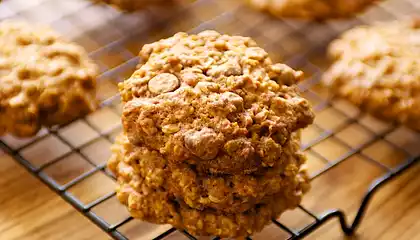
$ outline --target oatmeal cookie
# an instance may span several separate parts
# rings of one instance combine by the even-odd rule
[[[95,109],[96,105],[95,99],[97,67],[89,58],[83,48],[64,39],[48,27],[40,26],[33,26],[23,22],[3,21],[0,25],[0,135],[9,133],[19,137],[28,137],[36,134],[42,125],[47,126],[65,123]]]
[[[172,164],[188,164],[207,169],[213,173],[253,173],[265,167],[273,166],[282,153],[284,145],[292,133],[312,123],[314,116],[308,101],[299,95],[295,83],[302,78],[302,72],[294,70],[283,64],[273,64],[267,53],[256,45],[254,41],[246,37],[222,35],[213,31],[205,31],[197,35],[190,35],[179,33],[172,37],[144,46],[139,54],[142,60],[140,67],[129,79],[119,85],[124,107],[122,119],[125,132],[132,144],[140,144],[160,152]]]
[[[302,166],[306,159],[299,150],[300,142],[297,136],[293,136],[292,140],[286,144],[285,149],[276,166],[265,170],[257,174],[247,175],[209,175],[203,172],[199,172],[188,165],[172,165],[156,151],[151,150],[145,147],[136,146],[130,143],[125,136],[121,135],[117,139],[113,149],[114,154],[108,164],[109,168],[116,173],[118,164],[133,168],[132,173],[143,179],[146,186],[155,189],[163,188],[176,198],[181,200],[190,207],[198,210],[209,209],[225,213],[233,213],[244,212],[259,204],[269,201],[275,195],[281,192],[287,197],[288,202],[292,205],[300,202],[302,193],[308,191],[308,178]]]
[[[251,6],[257,9],[268,12],[277,17],[285,17],[309,19],[316,19],[341,18],[346,18],[351,17],[362,11],[379,0],[246,0]]]
[[[323,82],[330,87],[333,93],[346,98],[364,110],[380,118],[404,124],[420,131],[420,61],[419,57],[420,53],[420,19],[412,18],[407,20],[379,23],[372,26],[360,26],[348,31],[330,45],[329,52],[334,62],[323,78]]]
[[[307,189],[306,174],[290,171],[288,175],[286,169],[283,176],[277,175],[278,180],[288,178],[292,179],[297,177],[293,188],[278,181],[280,185],[280,190],[259,202],[255,202],[245,209],[228,212],[212,207],[204,207],[196,208],[184,200],[183,195],[198,195],[203,191],[197,190],[196,183],[191,183],[184,187],[184,191],[190,191],[190,193],[183,192],[180,196],[171,192],[172,184],[180,180],[180,185],[191,182],[191,176],[183,175],[181,180],[163,158],[155,151],[142,151],[142,147],[137,147],[131,144],[123,134],[116,138],[116,142],[113,146],[113,156],[107,164],[117,177],[118,181],[117,196],[120,201],[125,204],[133,217],[159,224],[171,224],[177,228],[184,229],[195,235],[216,235],[222,237],[228,237],[247,236],[259,231],[273,219],[278,217],[283,211],[296,207],[300,201],[301,196]],[[226,194],[227,198],[231,197],[232,193],[253,195],[256,191],[269,191],[270,184],[264,184],[263,177],[244,176],[238,180],[233,177],[224,184],[201,186],[208,196],[207,201],[219,201],[221,195]],[[203,182],[207,181],[212,182],[223,178],[209,176],[208,179],[202,178]],[[261,184],[258,190],[255,184]],[[290,146],[290,151],[294,148]]]

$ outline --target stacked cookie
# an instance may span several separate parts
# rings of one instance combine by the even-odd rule
[[[254,41],[246,37],[222,35],[213,31],[206,31],[196,35],[179,33],[172,37],[144,46],[139,55],[142,60],[140,67],[130,78],[119,86],[124,106],[122,119],[124,131],[117,139],[113,147],[113,155],[108,164],[118,179],[117,197],[125,204],[133,217],[160,224],[168,223],[197,235],[215,235],[223,237],[247,236],[259,231],[274,218],[278,217],[281,213],[298,205],[304,192],[308,190],[308,179],[303,167],[306,158],[299,150],[300,145],[299,130],[312,123],[314,116],[309,103],[298,94],[295,83],[302,78],[302,74],[283,64],[273,64],[265,51],[257,46]]]

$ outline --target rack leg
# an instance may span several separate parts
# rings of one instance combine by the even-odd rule
[[[389,172],[382,177],[377,179],[369,188],[366,193],[363,199],[359,208],[356,216],[353,221],[351,225],[347,224],[345,215],[342,211],[338,210],[329,211],[319,218],[313,223],[300,231],[296,236],[290,239],[301,239],[308,235],[320,227],[326,222],[334,218],[338,218],[340,225],[342,230],[345,235],[350,236],[354,234],[360,225],[363,218],[366,212],[366,210],[374,194],[382,187],[387,183],[402,174],[412,166],[419,162],[420,158],[420,157],[414,158],[400,165]]]
[[[356,216],[352,223],[350,227],[352,233],[356,231],[356,230],[359,226],[365,214],[367,206],[375,193],[387,183],[403,173],[410,168],[410,167],[419,162],[420,158],[414,158],[402,164],[395,168],[390,172],[386,174],[382,177],[376,180],[369,188],[363,199]],[[347,226],[344,228],[342,224],[340,225],[345,233],[345,228],[347,228]]]

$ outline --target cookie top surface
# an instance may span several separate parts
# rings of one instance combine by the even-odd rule
[[[378,116],[403,123],[415,128],[420,129],[418,121],[420,114],[418,110],[420,106],[420,61],[418,57],[420,53],[420,20],[415,18],[410,19],[380,23],[370,26],[362,26],[349,30],[331,44],[329,48],[329,54],[335,60],[332,66],[326,73],[323,80],[325,84],[333,89],[335,93],[349,98],[352,102]]]
[[[83,48],[64,39],[48,27],[33,25],[20,21],[3,21],[0,25],[0,112],[5,113],[10,121],[0,118],[0,128],[12,128],[8,125],[20,126],[27,125],[27,129],[14,129],[16,135],[28,136],[34,134],[40,124],[46,125],[59,124],[79,114],[76,112],[86,112],[94,109],[96,105],[95,99],[97,67],[89,58]]]
[[[282,147],[293,132],[310,124],[314,116],[308,101],[299,95],[295,83],[302,78],[302,73],[294,70],[283,64],[273,64],[265,51],[257,46],[254,41],[246,37],[222,35],[213,31],[206,31],[196,35],[190,35],[179,33],[172,37],[144,46],[139,55],[143,61],[142,65],[130,78],[120,85],[121,98],[125,104],[122,117],[125,132],[132,143],[144,145],[158,151],[174,163],[183,163],[196,164],[200,162],[206,162],[213,165],[212,169],[216,172],[231,173],[256,171],[260,167],[272,166],[282,153]]]
[[[283,17],[301,18],[308,19],[317,19],[340,18],[350,17],[363,10],[370,5],[379,0],[246,0],[250,5],[260,10],[267,11],[276,16]]]

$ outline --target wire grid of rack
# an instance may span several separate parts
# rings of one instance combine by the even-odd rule
[[[121,107],[117,91],[117,84],[132,73],[138,62],[136,55],[143,44],[167,37],[179,31],[194,33],[207,29],[214,29],[224,33],[251,36],[270,53],[273,60],[285,62],[291,66],[306,71],[307,78],[300,86],[303,93],[312,103],[317,113],[317,118],[314,124],[303,132],[303,148],[308,155],[308,162],[313,188],[298,209],[286,213],[267,228],[271,232],[257,234],[253,239],[264,238],[265,233],[280,239],[295,239],[302,238],[332,219],[337,218],[345,234],[352,234],[359,225],[370,199],[376,190],[417,162],[420,152],[411,142],[420,141],[420,135],[406,128],[382,122],[361,112],[343,99],[330,99],[326,90],[320,86],[319,81],[321,75],[328,65],[325,56],[326,47],[331,40],[350,27],[379,20],[392,20],[420,10],[420,4],[417,0],[405,1],[391,0],[371,9],[366,13],[354,19],[324,23],[306,22],[273,18],[244,6],[240,0],[199,0],[174,9],[149,8],[130,14],[124,14],[108,6],[96,5],[84,0],[66,0],[62,1],[46,0],[6,0],[0,6],[0,19],[19,18],[37,22],[47,23],[86,48],[93,59],[97,61],[101,69],[98,97],[102,102],[100,110],[64,126],[44,129],[35,138],[19,140],[9,136],[1,138],[0,147],[11,155],[21,164],[84,215],[115,239],[164,239],[171,236],[175,239],[196,239],[189,234],[166,225],[159,226],[133,220],[115,198],[113,175],[106,170],[106,161],[110,154],[109,148],[114,138],[121,130],[119,117]],[[359,203],[336,210],[325,201],[325,192],[332,192],[337,186],[330,183],[334,180],[345,186],[351,177],[339,176],[334,171],[339,168],[347,168],[349,173],[366,167],[366,173],[357,175],[359,182],[371,183],[369,188],[357,194]],[[349,162],[357,163],[359,169],[349,166]],[[347,214],[355,216],[349,225]]]

